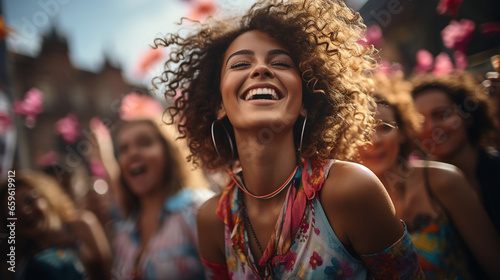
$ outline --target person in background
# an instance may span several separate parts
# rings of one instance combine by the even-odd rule
[[[491,57],[491,63],[494,71],[488,72],[487,71],[485,79],[482,83],[486,90],[487,94],[493,105],[497,122],[500,122],[500,54]],[[500,129],[497,129],[495,133],[494,145],[497,150],[500,149]]]
[[[409,159],[410,154],[416,150],[415,141],[422,117],[415,111],[411,94],[411,84],[403,79],[403,73],[395,73],[389,76],[382,74],[375,74],[375,96],[377,101],[376,118],[378,124],[372,137],[372,143],[359,151],[361,163],[374,172],[386,188],[399,216],[405,221],[419,255],[419,261],[427,279],[484,279],[482,273],[474,270],[475,259],[491,279],[499,279],[500,271],[496,258],[500,252],[500,238],[483,207],[477,195],[464,177],[462,172],[452,165],[439,162]]]
[[[360,165],[340,160],[351,158],[357,144],[365,143],[372,123],[366,93],[370,83],[364,75],[373,65],[373,49],[357,44],[366,28],[360,17],[339,1],[259,1],[241,18],[236,16],[225,21],[215,20],[199,24],[195,32],[188,35],[170,34],[156,40],[156,46],[169,47],[172,51],[163,73],[153,81],[157,88],[165,89],[166,97],[177,96],[174,104],[166,110],[177,121],[179,133],[187,139],[191,153],[190,159],[206,168],[218,168],[226,166],[231,179],[224,191],[207,201],[198,212],[198,225],[200,252],[209,279],[319,279],[341,277],[345,279],[422,279],[423,275],[410,237],[396,213],[388,195],[381,183],[370,171]]]
[[[17,172],[13,182],[6,181],[1,185],[0,198],[2,205],[1,215],[3,221],[7,221],[7,206],[15,202],[16,231],[16,279],[36,280],[111,279],[111,252],[108,242],[101,225],[93,213],[85,210],[77,210],[71,200],[64,192],[56,180],[50,176],[38,171],[23,170]],[[14,191],[9,190],[9,183],[15,186]],[[13,195],[15,200],[10,199]]]
[[[114,240],[114,276],[120,279],[204,279],[202,264],[198,253],[196,227],[196,213],[200,205],[214,193],[209,190],[192,186],[188,188],[189,176],[187,162],[182,158],[178,148],[164,126],[161,126],[151,119],[136,119],[122,122],[117,129],[115,140],[115,147],[120,174],[118,196],[123,218],[117,224]]]
[[[412,94],[417,111],[422,114],[425,120],[418,136],[417,145],[432,159],[454,165],[461,170],[475,191],[499,233],[500,231],[500,157],[497,150],[491,147],[494,132],[499,128],[493,115],[491,103],[470,73],[463,73],[454,73],[442,76],[427,75],[414,80]]]

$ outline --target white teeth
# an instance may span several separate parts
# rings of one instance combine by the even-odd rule
[[[259,89],[254,89],[250,90],[248,94],[246,95],[244,100],[252,100],[255,95],[267,94],[271,95],[273,101],[274,100],[278,100],[279,98],[275,90],[270,88],[257,88]]]

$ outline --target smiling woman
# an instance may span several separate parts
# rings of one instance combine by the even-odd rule
[[[189,173],[187,162],[182,158],[181,153],[165,126],[160,127],[154,120],[136,118],[122,123],[117,132],[116,139],[116,152],[121,174],[117,191],[121,194],[120,198],[124,219],[118,222],[114,242],[115,259],[114,274],[119,279],[203,279],[202,263],[198,256],[196,232],[196,213],[201,203],[211,196],[213,192],[190,185],[193,173]]]
[[[411,239],[396,214],[384,187],[371,172],[359,165],[338,160],[352,158],[358,145],[365,144],[374,119],[368,109],[370,84],[365,75],[372,70],[374,50],[357,44],[366,29],[361,19],[340,1],[322,0],[305,1],[259,1],[243,16],[198,25],[198,30],[189,36],[170,34],[155,41],[156,45],[168,46],[172,51],[162,75],[152,82],[158,88],[163,88],[167,97],[176,97],[175,102],[168,110],[182,137],[186,137],[191,153],[191,160],[208,168],[226,167],[231,179],[224,191],[204,204],[197,215],[200,250],[209,279],[325,279],[340,275],[345,279],[392,278],[421,279],[422,275]]]
[[[285,46],[267,34],[256,29],[245,33],[235,39],[226,52],[225,63],[222,68],[221,75],[220,89],[222,93],[222,107],[218,112],[218,120],[231,115],[231,123],[234,129],[235,136],[237,143],[256,134],[263,127],[269,127],[270,122],[278,127],[287,126],[293,126],[295,119],[290,119],[289,115],[297,117],[301,109],[303,118],[307,114],[302,107],[302,83],[299,72]],[[275,142],[279,136],[293,146],[293,130],[288,130],[291,135],[282,135],[281,131],[276,131],[273,136]],[[249,131],[249,127],[254,127],[258,131]],[[244,130],[244,135],[239,131],[240,127]]]

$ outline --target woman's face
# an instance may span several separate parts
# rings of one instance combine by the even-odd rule
[[[281,130],[285,126],[293,126],[302,108],[302,86],[300,74],[286,47],[282,44],[265,33],[255,30],[243,33],[230,44],[225,54],[221,74],[220,87],[223,101],[222,108],[219,112],[219,119],[226,114],[235,129],[247,129],[267,127]]]
[[[57,214],[52,209],[48,202],[37,190],[27,186],[21,185],[17,187],[15,196],[16,200],[16,209],[17,225],[16,229],[20,234],[26,238],[31,239],[37,238],[51,230],[51,217],[57,217]]]
[[[372,145],[368,145],[362,149],[360,149],[360,156],[362,163],[378,176],[380,178],[396,164],[400,151],[400,145],[403,137],[398,130],[394,110],[390,107],[381,105],[377,107],[377,112],[375,117],[380,123],[377,127],[375,132],[372,136]]]
[[[465,116],[453,102],[449,98],[446,93],[441,90],[435,89],[432,89],[419,93],[414,100],[415,106],[418,112],[424,116],[425,120],[419,135],[419,146],[426,150],[426,152],[433,154],[439,160],[445,160],[451,157],[460,151],[463,146],[468,142],[468,138],[466,129]]]
[[[120,131],[117,138],[117,143],[118,161],[123,177],[133,193],[139,197],[160,191],[164,184],[164,175],[166,166],[165,153],[165,147],[156,128],[152,124],[139,122],[124,126]]]

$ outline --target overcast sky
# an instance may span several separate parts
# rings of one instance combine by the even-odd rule
[[[145,52],[156,37],[167,32],[175,32],[178,27],[174,23],[179,21],[182,16],[187,16],[190,11],[189,1],[183,0],[1,0],[4,17],[7,25],[16,30],[7,40],[9,50],[31,56],[37,55],[40,49],[41,36],[49,31],[54,26],[59,34],[67,38],[70,50],[70,58],[75,67],[90,71],[97,71],[102,65],[105,55],[113,62],[122,67],[127,78],[133,80],[133,71],[139,57]],[[243,10],[250,6],[253,0],[212,0],[226,10]],[[354,2],[365,2],[362,0],[355,0]]]

